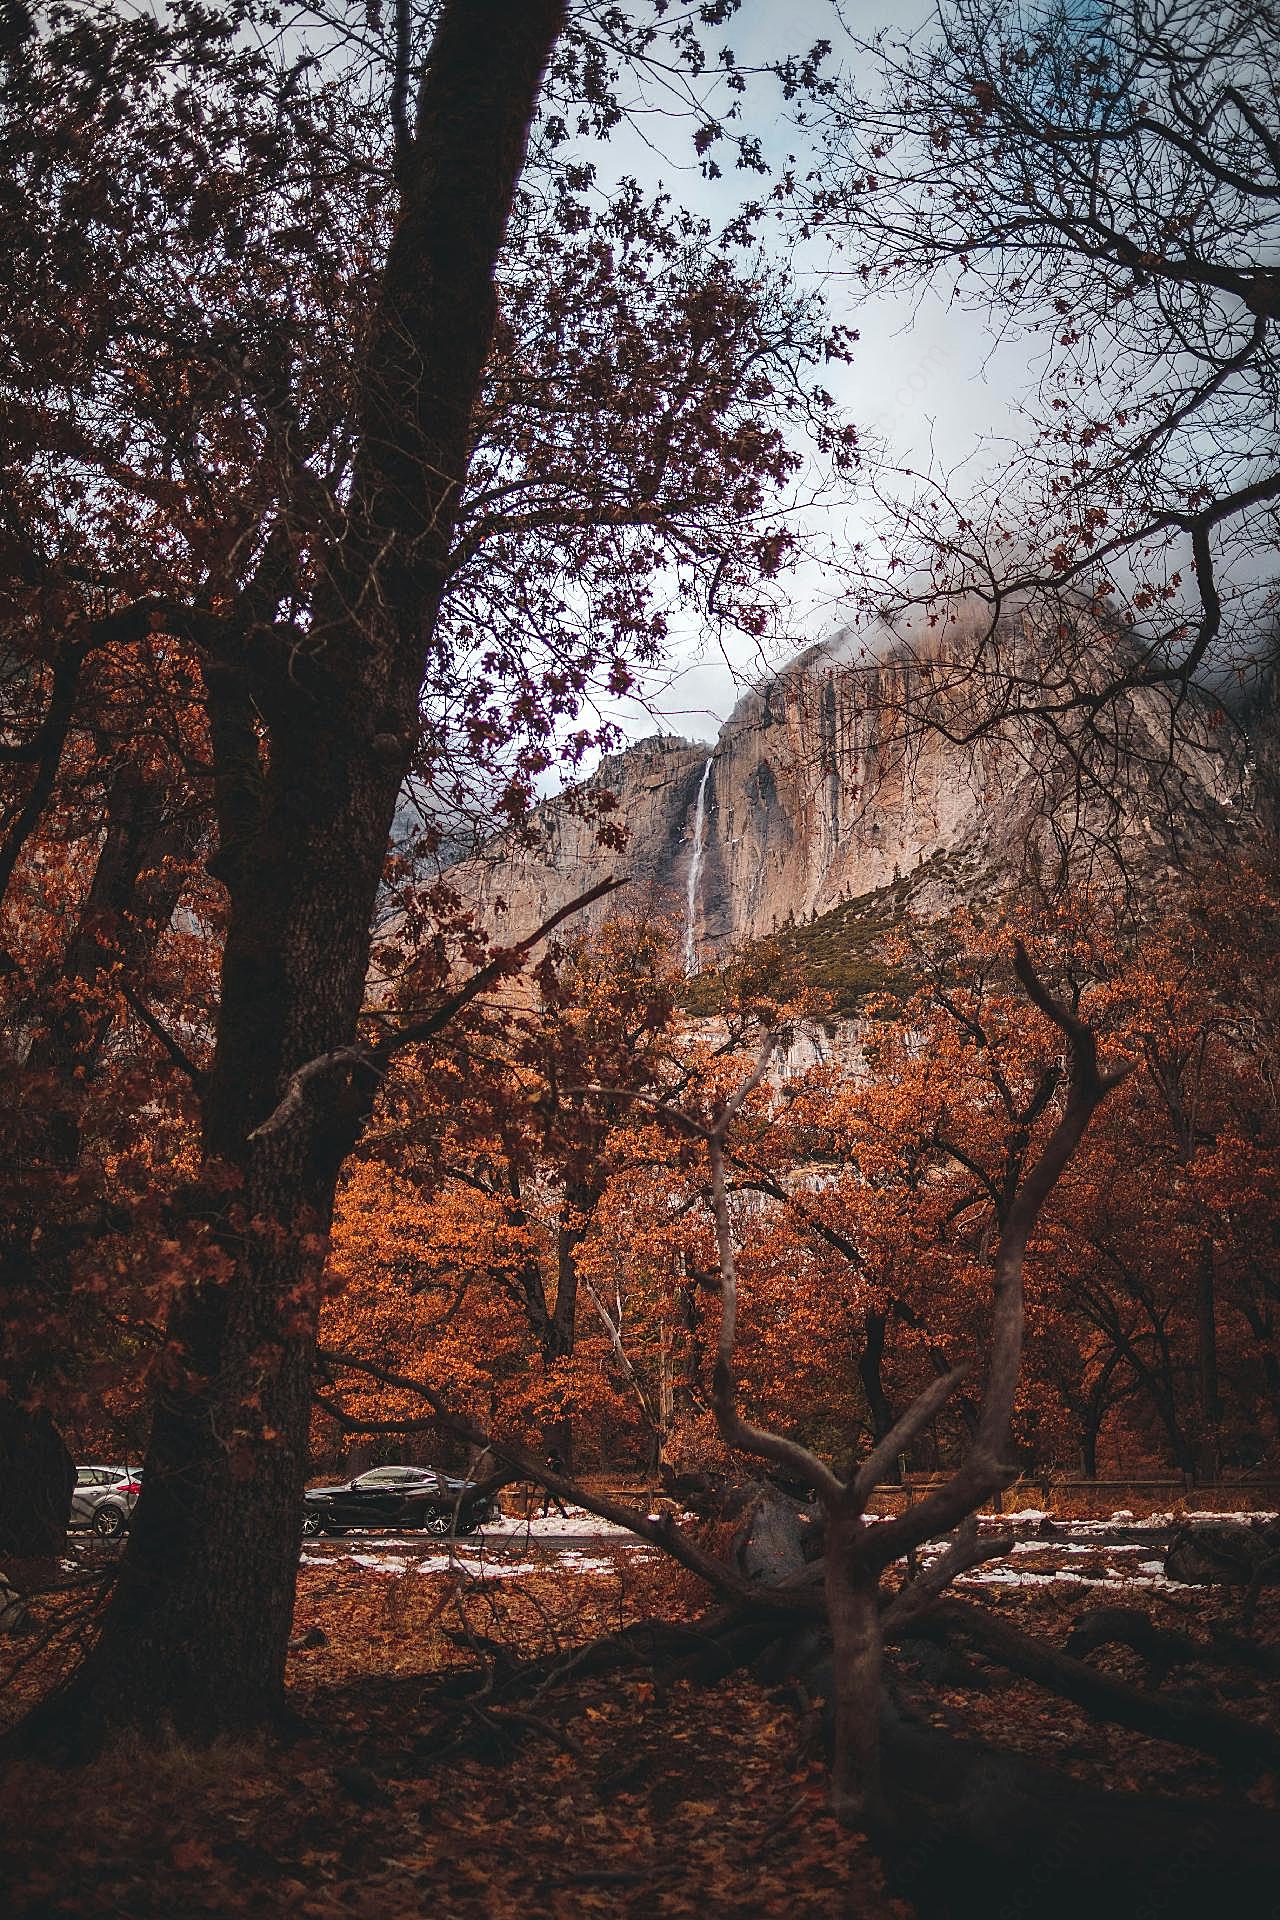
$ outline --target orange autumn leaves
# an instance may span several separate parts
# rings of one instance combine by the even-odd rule
[[[582,1459],[627,1466],[714,1455],[707,1408],[708,1372],[718,1324],[717,1276],[697,1124],[749,1068],[756,1041],[748,1020],[692,1023],[676,1011],[670,952],[654,930],[615,925],[550,968],[504,1046],[468,1063],[469,1115],[432,1108],[428,1063],[389,1099],[398,1121],[349,1177],[339,1205],[326,1339],[425,1378],[492,1429],[532,1438],[569,1427]],[[1272,1098],[1277,908],[1260,879],[1251,899],[1223,880],[1129,938],[1104,905],[1083,898],[1026,926],[1040,965],[1099,1025],[1108,1056],[1135,1066],[1056,1193],[1035,1240],[1028,1269],[1028,1349],[1017,1428],[1027,1466],[1193,1464],[1208,1452],[1247,1464],[1274,1444],[1279,1374],[1274,1333],[1279,1130]],[[919,985],[826,1045],[827,1061],[755,1096],[730,1142],[741,1281],[740,1372],[746,1401],[776,1427],[808,1438],[838,1458],[861,1447],[937,1370],[978,1357],[986,1336],[992,1254],[1004,1204],[1055,1119],[1063,1089],[1058,1041],[1012,980],[1009,931],[962,916],[944,929],[905,935],[897,962]],[[969,1409],[963,1391],[914,1464],[933,1465],[957,1447]],[[386,1419],[423,1410],[370,1389],[347,1409]]]

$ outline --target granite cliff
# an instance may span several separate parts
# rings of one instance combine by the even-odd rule
[[[877,636],[873,653],[845,637],[814,647],[743,697],[713,745],[658,735],[604,760],[589,784],[612,792],[628,839],[621,853],[600,847],[594,826],[561,802],[549,801],[537,815],[535,850],[495,841],[486,857],[453,870],[496,936],[527,930],[609,872],[627,875],[627,905],[668,912],[685,946],[688,963],[890,887],[917,911],[936,915],[959,900],[998,894],[1031,862],[1052,872],[1066,862],[1078,876],[1106,866],[1155,877],[1178,864],[1192,841],[1237,833],[1252,809],[1248,754],[1210,697],[1194,695],[1174,718],[1169,694],[1149,687],[1122,697],[1100,742],[1078,713],[1055,726],[1023,711],[983,729],[989,690],[969,675],[971,630],[953,628],[943,637]],[[1005,627],[1002,672],[1014,671],[1023,687],[1035,684],[1038,640],[1025,616]],[[1089,657],[1100,684],[1113,674],[1122,642],[1097,630]]]

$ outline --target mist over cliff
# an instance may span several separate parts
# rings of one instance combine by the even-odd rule
[[[1254,813],[1250,757],[1241,736],[1212,696],[1143,686],[1109,703],[1105,727],[1087,706],[1045,714],[1062,663],[1027,616],[1014,613],[1000,625],[996,662],[979,652],[979,620],[971,613],[938,629],[845,635],[811,648],[743,696],[712,746],[657,735],[604,760],[587,786],[613,794],[627,843],[621,851],[600,846],[594,824],[560,799],[544,804],[535,819],[536,848],[499,840],[452,875],[499,940],[526,931],[610,872],[627,877],[626,909],[664,912],[673,920],[689,964],[903,881],[913,910],[932,916],[963,900],[999,895],[1031,865],[1052,881],[1138,874],[1149,881],[1176,869],[1197,846],[1238,835]],[[1125,640],[1094,625],[1072,668],[1104,688],[1122,665]],[[587,911],[593,921],[619,909],[617,895]]]

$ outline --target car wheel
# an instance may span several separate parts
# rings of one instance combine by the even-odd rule
[[[345,1536],[350,1530],[346,1527],[342,1526],[324,1525],[321,1529],[326,1536],[333,1537]]]
[[[102,1539],[115,1539],[124,1531],[126,1516],[121,1508],[109,1504],[98,1508],[93,1517],[93,1530]]]
[[[480,1530],[481,1520],[474,1515],[464,1520],[460,1519],[457,1526],[457,1534],[467,1536],[475,1534]]]
[[[323,1530],[320,1516],[314,1513],[308,1512],[303,1516],[302,1529],[303,1537],[308,1538],[318,1537]]]
[[[428,1534],[438,1537],[448,1535],[452,1529],[453,1519],[452,1511],[433,1508],[424,1511],[421,1526]]]

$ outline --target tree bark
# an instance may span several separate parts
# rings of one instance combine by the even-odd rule
[[[298,1068],[354,1041],[367,970],[372,913],[398,791],[418,738],[418,693],[442,594],[478,387],[495,320],[494,274],[545,65],[564,20],[564,0],[451,0],[442,11],[422,89],[399,222],[391,242],[362,385],[349,526],[315,601],[312,652],[275,675],[257,640],[211,661],[208,690],[222,841],[215,868],[231,893],[216,1044],[204,1098],[204,1181],[184,1244],[189,1277],[172,1311],[160,1365],[144,1492],[97,1648],[43,1722],[54,1738],[81,1746],[112,1726],[169,1723],[197,1739],[265,1723],[280,1709],[297,1563],[319,1290],[338,1169],[364,1119],[373,1089],[350,1076],[330,1086],[295,1124],[258,1133]],[[265,713],[271,751],[261,755],[255,713]]]
[[[829,1513],[825,1588],[834,1653],[834,1749],[830,1789],[832,1810],[841,1821],[858,1827],[878,1823],[884,1814],[880,1743],[883,1650],[878,1573],[857,1565],[856,1541],[862,1527],[861,1515],[850,1516],[838,1508]]]
[[[1058,1653],[983,1609],[951,1599],[911,1625],[912,1635],[958,1639],[966,1646],[1056,1694],[1072,1700],[1091,1713],[1154,1738],[1177,1742],[1211,1755],[1227,1763],[1259,1771],[1280,1766],[1280,1736],[1269,1727],[1238,1718],[1195,1699],[1140,1690],[1069,1655]]]
[[[542,1360],[545,1368],[572,1356],[576,1341],[576,1320],[579,1279],[576,1253],[589,1228],[590,1218],[602,1195],[597,1183],[579,1180],[567,1182],[557,1233],[556,1248],[556,1294],[554,1306],[546,1318],[541,1341]],[[572,1418],[566,1413],[549,1422],[543,1433],[549,1459],[558,1459],[564,1468],[572,1467],[574,1439]]]

